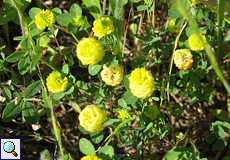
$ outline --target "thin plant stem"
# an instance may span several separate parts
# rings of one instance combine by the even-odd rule
[[[169,73],[168,76],[167,87],[166,91],[167,89],[167,95],[168,107],[170,111],[169,114],[170,120],[171,122],[171,112],[172,108],[170,103],[170,99],[169,92],[170,94],[169,90],[170,82],[172,70],[173,62],[175,51],[177,47],[179,41],[180,35],[181,37],[182,32],[185,28],[187,24],[187,21],[186,21],[182,28],[180,30],[176,38],[173,50],[173,52],[170,65]],[[175,144],[174,130],[174,126],[172,124],[172,133],[173,143]]]
[[[132,121],[132,119],[127,119],[125,120],[117,126],[109,139],[105,145],[106,146],[107,146],[116,134],[122,126]]]
[[[41,58],[40,60],[48,66],[54,71],[59,71],[57,69],[48,62],[45,60]]]

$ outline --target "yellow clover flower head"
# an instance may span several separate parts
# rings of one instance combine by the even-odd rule
[[[105,126],[101,126],[103,125],[101,124],[107,120],[107,116],[103,111],[102,109],[96,106],[86,106],[82,111],[79,116],[80,125],[87,131],[92,132],[101,132],[99,131],[104,130]]]
[[[53,93],[57,93],[64,92],[66,90],[68,83],[68,79],[67,77],[63,78],[61,77],[61,73],[57,72],[53,72],[51,73],[50,73],[48,77],[46,79],[47,83],[46,84],[48,88],[49,91]]]
[[[189,46],[192,51],[199,51],[204,50],[204,44],[206,43],[206,39],[205,35],[199,34],[199,35],[202,40],[199,39],[197,33],[196,35],[195,33],[191,35],[188,39]]]
[[[115,66],[111,65],[110,67],[106,67],[106,65],[103,65],[103,69],[100,74],[101,74],[102,79],[107,85],[115,87],[116,86],[120,85],[122,83],[124,76],[124,70],[122,66],[118,64],[118,65]]]
[[[123,109],[117,112],[119,113],[118,117],[119,118],[123,119],[121,120],[124,121],[124,119],[130,119],[132,114],[134,114],[130,111],[125,109],[126,110]]]
[[[84,17],[81,15],[76,15],[76,18],[73,18],[74,22],[74,25],[81,26],[85,25],[84,24]]]
[[[151,71],[149,71],[142,67],[143,68],[137,68],[131,72],[131,76],[129,78],[129,83],[130,81],[129,88],[130,88],[133,95],[139,98],[146,99],[144,98],[150,97],[154,90],[156,90],[155,83],[155,81],[151,73]]]
[[[170,20],[168,27],[168,30],[172,33],[177,33],[177,29],[179,28],[175,27],[175,19],[171,19],[173,20]]]
[[[39,12],[35,15],[35,23],[38,29],[44,29],[52,24],[56,22],[56,19],[54,15],[51,10],[45,9],[47,10],[43,10]]]
[[[88,155],[81,158],[81,160],[102,160],[102,159],[93,154],[92,155]]]
[[[112,33],[113,31],[114,33],[115,26],[114,28],[113,21],[108,17],[102,17],[97,19],[93,22],[93,26],[94,26],[92,29],[94,33],[95,36],[100,38],[106,35],[108,35]]]
[[[144,115],[145,115],[153,120],[155,120],[156,119],[158,114],[160,114],[160,112],[157,105],[148,105],[149,109],[149,111],[145,112],[144,111]]]
[[[187,70],[191,68],[193,63],[193,56],[190,51],[189,49],[177,49],[175,52],[174,58],[174,62],[177,67],[181,70]]]
[[[77,55],[78,59],[82,62],[83,65],[94,65],[101,61],[105,53],[105,51],[103,49],[102,45],[99,40],[96,40],[96,39],[92,37],[87,37],[89,38],[85,38],[78,43],[77,46]]]

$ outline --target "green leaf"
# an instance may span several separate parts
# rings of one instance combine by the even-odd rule
[[[103,137],[104,137],[102,132],[97,133],[99,132],[95,132],[90,134],[91,140],[95,143],[100,143],[102,141]]]
[[[91,142],[85,138],[81,138],[79,142],[79,145],[80,151],[86,155],[89,155],[94,154],[95,156],[95,149]]]
[[[176,160],[180,159],[183,160],[187,160],[191,158],[193,153],[194,152],[190,149],[181,147],[177,147],[179,148],[174,148],[167,153],[165,157],[165,160]]]
[[[80,125],[78,125],[78,129],[83,133],[86,134],[90,134],[90,132],[89,132],[84,129],[85,128]]]
[[[62,76],[65,77],[67,76],[69,72],[69,68],[68,64],[64,64],[66,65],[63,65],[62,70]]]
[[[1,25],[5,24],[11,20],[16,16],[17,16],[17,11],[7,3],[6,2],[4,7],[0,12],[0,25]]]
[[[21,75],[25,74],[30,68],[30,59],[28,54],[26,57],[24,57],[19,61],[18,68]]]
[[[95,75],[101,70],[102,66],[98,64],[94,65],[89,65],[88,70],[89,74],[93,76]]]
[[[31,125],[34,124],[38,124],[39,120],[39,116],[36,110],[35,111],[35,107],[34,104],[33,104],[29,102],[25,101],[23,105],[22,112],[23,116],[27,122]]]
[[[108,67],[111,65],[116,66],[118,64],[118,60],[116,58],[118,57],[116,55],[108,54],[110,55],[106,55],[102,60],[102,63],[106,65]]]
[[[153,122],[150,122],[147,126],[143,132],[147,132],[148,130],[152,128],[153,124]]]
[[[95,19],[97,19],[101,17],[102,16],[102,12],[100,4],[100,1],[98,0],[82,0],[84,4],[88,9],[90,13],[94,18]]]
[[[138,11],[143,11],[148,9],[149,5],[139,5],[137,8]]]
[[[4,122],[9,122],[13,119],[17,117],[20,112],[21,112],[23,103],[22,104],[20,100],[19,103],[21,105],[15,105],[15,100],[14,100],[10,102],[5,108],[3,112],[2,119]]]
[[[181,14],[177,11],[178,10],[174,8],[170,8],[168,11],[168,13],[171,18],[172,19],[176,19],[181,17]]]
[[[72,14],[66,13],[65,13],[58,15],[57,20],[57,22],[62,26],[68,27],[67,26],[70,24],[68,23],[73,23],[73,19],[71,15]]]
[[[121,122],[121,119],[113,119],[112,118],[108,119],[105,123],[104,121],[103,126],[110,126],[114,124],[112,123]]]
[[[69,85],[66,89],[66,91],[64,92],[66,95],[71,94],[74,90],[74,86],[73,85]]]
[[[31,97],[37,93],[41,90],[43,86],[41,81],[38,81],[28,86],[25,90],[23,94],[24,98],[28,98]]]
[[[129,79],[128,78],[132,75],[128,74],[130,75],[126,75],[124,78],[123,82],[125,86],[126,90],[129,90]]]
[[[58,100],[64,97],[65,95],[65,93],[61,92],[63,93],[57,93],[53,94],[53,98],[54,100]]]
[[[122,108],[126,108],[127,106],[127,104],[123,98],[120,98],[118,101],[118,105],[122,107]]]
[[[182,87],[186,85],[188,83],[182,79],[179,79],[176,83],[176,84],[178,87]]]
[[[31,43],[28,37],[26,38],[20,42],[22,49],[26,49],[31,48]]]
[[[12,98],[12,95],[10,89],[4,87],[3,89],[2,87],[2,93],[5,98],[9,100],[13,99]]]
[[[209,144],[211,144],[216,140],[216,136],[214,134],[207,132],[204,133],[205,139]]]
[[[69,75],[71,76],[68,76],[68,83],[74,83],[76,80],[74,76],[73,75]]]
[[[36,7],[34,7],[30,9],[29,14],[30,18],[33,20],[35,20],[35,16],[39,11],[40,13],[41,9]]]
[[[214,125],[214,130],[216,130],[219,137],[221,138],[225,138],[225,133],[223,128],[219,125],[215,126]]]
[[[108,145],[109,146],[104,146],[100,149],[98,153],[98,157],[100,157],[100,158],[105,160],[106,159],[112,159],[114,154],[114,150],[112,146]]]
[[[224,141],[220,139],[217,139],[217,140],[214,144],[212,148],[212,151],[216,151],[222,149],[226,146],[227,146],[227,142]]]
[[[126,103],[129,104],[134,104],[138,99],[138,98],[134,96],[131,92],[130,88],[129,90],[127,90],[124,94],[123,98]]]
[[[182,140],[183,138],[184,140],[184,134],[181,132],[176,132],[175,135],[175,137]]]
[[[227,112],[222,110],[223,109],[216,109],[212,111],[212,114],[219,119],[223,121],[230,122],[230,113]]]
[[[70,13],[74,19],[76,16],[77,15],[82,15],[82,10],[80,6],[76,4],[72,4],[74,5],[71,5],[70,9]]]
[[[25,52],[21,51],[17,51],[13,53],[5,59],[7,60],[5,61],[12,63],[14,63],[21,59],[25,54]]]

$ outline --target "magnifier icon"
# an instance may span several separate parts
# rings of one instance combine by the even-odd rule
[[[8,141],[4,143],[3,147],[4,151],[8,153],[12,153],[16,158],[18,155],[14,150],[15,150],[15,146],[13,142],[9,141]]]

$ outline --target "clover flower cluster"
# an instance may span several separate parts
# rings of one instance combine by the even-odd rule
[[[51,10],[45,9],[47,10],[43,10],[39,12],[35,15],[35,23],[38,29],[45,29],[45,28],[50,26],[50,25],[55,23],[56,21],[56,19],[54,15]]]
[[[190,50],[197,52],[204,50],[205,46],[205,42],[206,44],[207,42],[205,35],[195,33],[190,36],[189,36],[188,40],[189,48],[191,49],[178,49],[175,51],[174,60],[174,64],[179,68],[177,69],[183,70],[187,70],[191,68],[193,64],[194,60],[193,61],[193,56]]]
[[[147,69],[143,68],[137,68],[132,71],[129,80],[129,87],[132,94],[137,97],[144,99],[150,97],[156,89],[155,84],[155,80],[150,70],[145,70]],[[89,37],[83,39],[79,41],[76,47],[76,55],[77,57],[83,65],[94,65],[98,63],[104,58],[105,52],[101,43],[99,40],[93,37]],[[86,106],[81,112],[78,117],[80,126],[81,126],[87,131],[92,133],[95,132],[100,132],[106,128],[102,125],[107,119],[107,115],[99,106],[93,105],[95,106]],[[103,65],[103,69],[100,73],[102,80],[109,86],[115,87],[123,83],[124,75],[124,69],[121,64],[114,65],[116,66],[111,65],[109,66]],[[46,84],[49,91],[53,93],[58,93],[65,92],[67,88],[68,84],[68,78],[63,76],[58,72],[51,72],[46,79]],[[95,20],[93,24],[94,26],[92,29],[94,33],[94,36],[101,38],[101,37],[106,36],[114,32],[115,28],[113,25],[113,21],[108,17],[102,17]],[[47,15],[53,12],[38,12],[37,16],[45,13],[46,16],[40,16],[40,19],[42,19],[44,24],[38,24],[36,23],[38,28],[43,28],[55,22],[46,20],[47,19]],[[123,122],[126,119],[130,119],[133,113],[129,110],[123,109],[118,112],[118,118],[121,118]],[[74,22],[74,25],[80,26],[84,25],[83,17],[77,14],[76,18],[73,18]],[[83,159],[96,159],[100,160],[101,159],[94,155],[89,155],[82,158]]]

